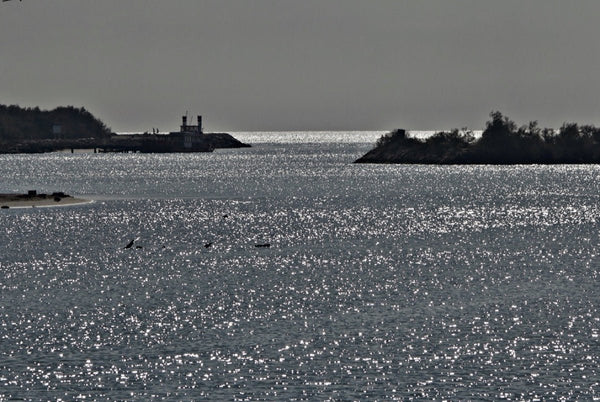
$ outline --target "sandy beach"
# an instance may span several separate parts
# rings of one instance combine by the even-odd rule
[[[68,206],[69,205],[84,204],[92,201],[70,196],[63,193],[54,193],[52,194],[0,194],[0,209],[20,208],[43,207]]]

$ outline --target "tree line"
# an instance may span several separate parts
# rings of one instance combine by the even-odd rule
[[[30,107],[24,108],[17,105],[0,105],[0,141],[10,142],[19,141],[28,141],[42,139],[70,139],[93,138],[104,138],[110,136],[111,132],[110,128],[83,107],[65,106],[58,107],[52,110],[41,110],[37,107]]]
[[[490,118],[480,138],[476,138],[472,131],[464,129],[439,132],[426,139],[409,138],[404,130],[396,130],[383,136],[378,140],[376,148],[359,160],[359,162],[425,163],[472,164],[538,164],[561,163],[600,163],[600,129],[592,125],[579,125],[575,123],[564,123],[558,130],[538,127],[537,120],[521,127],[498,111],[490,112]]]

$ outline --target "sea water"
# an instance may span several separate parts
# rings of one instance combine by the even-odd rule
[[[559,399],[599,398],[600,336],[599,285],[600,167],[593,165],[547,166],[470,166],[358,165],[351,162],[370,149],[380,133],[237,133],[254,147],[203,154],[52,154],[0,156],[0,192],[60,191],[94,200],[92,204],[61,208],[3,210],[0,214],[0,399],[220,400]]]

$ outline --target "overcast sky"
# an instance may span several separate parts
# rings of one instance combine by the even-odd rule
[[[182,113],[203,114],[207,131],[306,130],[386,130],[399,127],[411,129],[482,128],[491,110],[500,110],[521,124],[533,119],[548,127],[570,121],[600,125],[600,1],[594,0],[152,0],[27,0],[0,3],[0,103],[51,108],[61,105],[84,106],[116,131],[176,130]]]

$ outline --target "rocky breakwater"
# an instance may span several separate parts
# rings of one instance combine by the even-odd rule
[[[42,153],[73,149],[94,149],[100,152],[130,152],[153,153],[188,152],[211,152],[216,149],[227,148],[237,148],[250,147],[250,145],[241,142],[229,134],[224,133],[204,134],[195,137],[188,144],[182,135],[141,134],[113,135],[108,138],[50,139],[46,139],[0,142],[0,153]]]
[[[216,149],[227,148],[237,148],[250,147],[250,145],[241,142],[229,134],[224,133],[202,134],[171,133],[167,135],[161,134],[145,134],[114,135],[105,143],[98,146],[101,152],[130,152],[153,153],[203,152],[211,152]]]
[[[206,141],[215,149],[236,148],[244,148],[251,147],[251,145],[242,142],[238,140],[231,135],[226,133],[210,133],[202,135],[206,137]]]
[[[105,140],[94,138],[80,138],[78,139],[44,139],[13,141],[0,141],[0,153],[8,154],[23,153],[39,153],[52,152],[69,149],[90,149],[103,147],[108,142]]]

